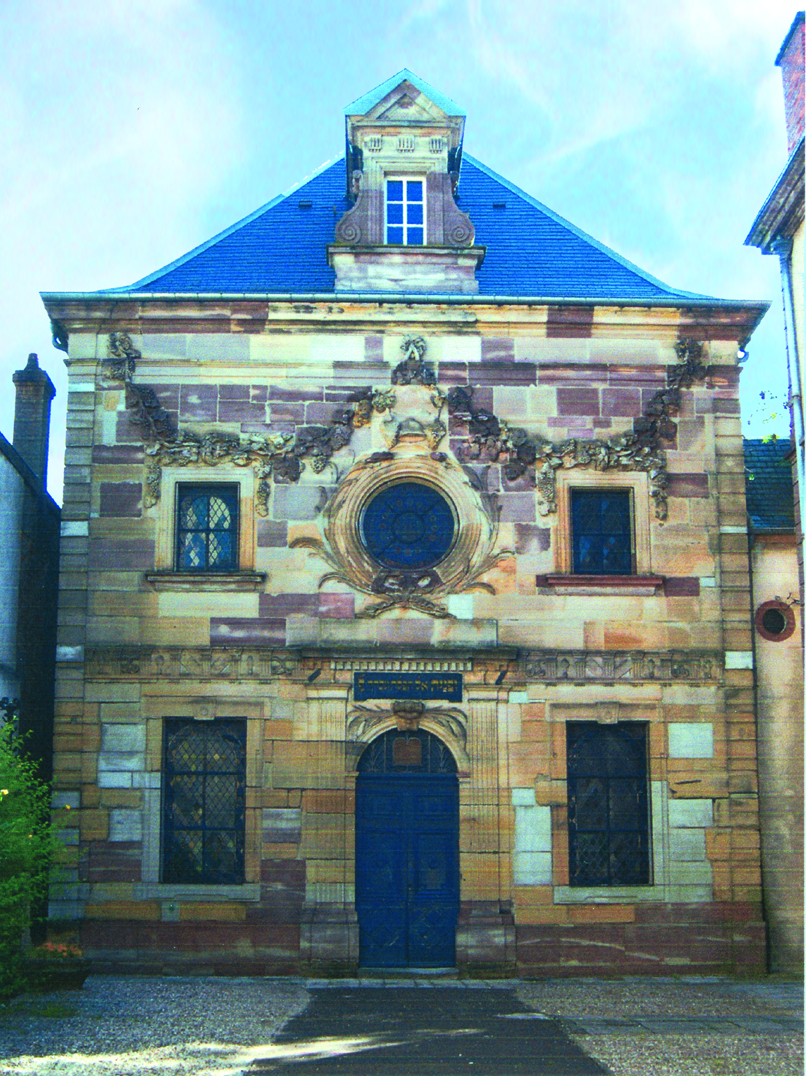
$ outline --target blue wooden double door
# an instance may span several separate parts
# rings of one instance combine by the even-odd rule
[[[393,730],[374,743],[375,765],[363,758],[356,786],[356,905],[359,924],[361,965],[372,967],[442,967],[455,965],[455,940],[459,901],[458,816],[458,784],[454,762],[442,743],[426,732],[400,734]]]

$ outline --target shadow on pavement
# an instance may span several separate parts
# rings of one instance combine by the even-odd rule
[[[308,1076],[362,1076],[450,1076],[460,1073],[488,1076],[598,1076],[608,1071],[597,1062],[587,1057],[563,1032],[558,1021],[533,1014],[520,1003],[513,990],[465,991],[435,987],[427,990],[364,987],[360,989],[314,989],[308,1008],[286,1024],[274,1041],[250,1067],[249,1076],[296,1072]]]

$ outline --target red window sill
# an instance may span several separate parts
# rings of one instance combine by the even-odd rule
[[[655,575],[541,575],[536,577],[537,588],[546,588],[562,595],[611,595],[642,596],[653,595],[663,589],[664,577]]]

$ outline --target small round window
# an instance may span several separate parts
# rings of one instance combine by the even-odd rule
[[[384,487],[369,502],[363,512],[361,520],[361,536],[366,549],[379,564],[390,569],[414,571],[433,567],[445,558],[453,544],[455,532],[455,517],[451,505],[444,496],[431,486],[416,482],[402,482]]]
[[[785,603],[778,600],[764,602],[755,612],[755,622],[756,628],[761,636],[770,641],[782,641],[790,637],[795,629],[795,618],[793,610]]]

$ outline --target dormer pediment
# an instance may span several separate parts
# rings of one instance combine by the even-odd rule
[[[411,123],[445,123],[447,119],[444,113],[421,95],[417,101],[408,93],[404,91],[399,97],[386,107],[365,117],[364,122],[368,123],[377,122],[385,124],[405,125]]]
[[[465,116],[455,103],[406,69],[346,107],[347,191],[354,204],[335,226],[335,243],[328,248],[329,261],[336,271],[336,290],[390,291],[477,292],[475,273],[484,251],[474,246],[474,226],[455,201],[460,169]]]
[[[345,112],[348,144],[358,151],[363,151],[366,140],[381,137],[385,134],[398,133],[405,128],[425,129],[423,133],[442,138],[447,150],[459,150],[463,140],[465,113],[451,100],[408,70],[405,69],[346,107]]]

